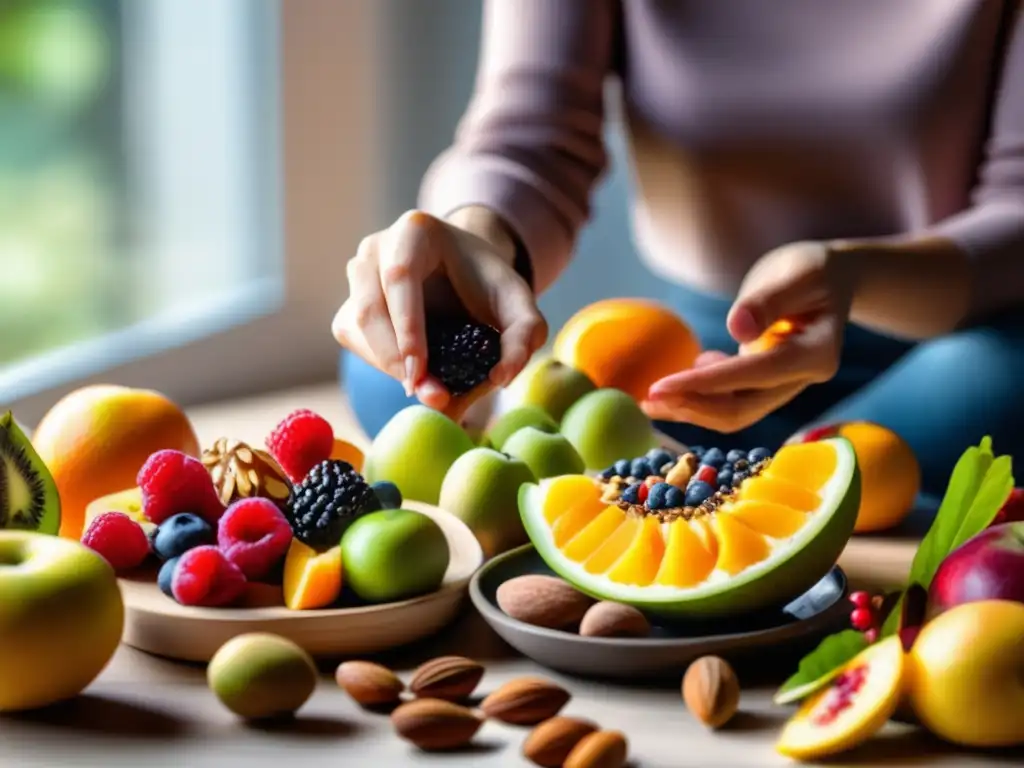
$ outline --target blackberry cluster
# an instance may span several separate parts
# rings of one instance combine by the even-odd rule
[[[441,382],[451,394],[457,396],[466,394],[485,381],[501,357],[500,334],[494,327],[478,323],[434,319],[427,324],[428,360],[428,372]]]
[[[380,502],[373,490],[358,471],[349,463],[338,460],[324,460],[313,467],[302,481],[294,486],[286,515],[296,538],[314,549],[334,547],[338,544],[345,529],[357,518],[363,514],[380,509]]]

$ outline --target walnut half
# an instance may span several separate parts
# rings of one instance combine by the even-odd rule
[[[220,438],[215,443],[213,447],[204,451],[201,460],[209,472],[222,502],[226,505],[243,498],[262,497],[271,500],[284,510],[291,493],[291,486],[283,471],[269,453],[251,447],[242,441]]]

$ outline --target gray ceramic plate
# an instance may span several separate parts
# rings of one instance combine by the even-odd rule
[[[524,574],[553,574],[530,544],[494,558],[480,568],[470,581],[470,596],[475,606],[490,626],[509,644],[524,655],[549,668],[576,675],[610,678],[648,678],[681,673],[692,660],[708,654],[718,655],[735,662],[756,653],[759,662],[774,653],[783,655],[797,647],[812,645],[825,635],[849,626],[846,576],[838,566],[810,590],[783,608],[728,623],[697,625],[656,626],[649,638],[635,639],[586,638],[573,633],[535,627],[511,618],[498,608],[495,590],[505,581]]]

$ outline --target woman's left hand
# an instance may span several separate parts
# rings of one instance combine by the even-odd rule
[[[809,385],[832,379],[839,367],[844,328],[849,317],[856,277],[854,260],[846,258],[841,247],[819,242],[798,242],[775,249],[758,260],[745,277],[726,321],[729,332],[741,345],[737,356],[712,351],[701,354],[693,369],[673,374],[654,383],[642,408],[653,419],[691,423],[726,434],[744,429],[790,401]],[[787,331],[776,336],[772,326],[777,323]]]

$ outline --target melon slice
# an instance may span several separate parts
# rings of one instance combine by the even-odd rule
[[[581,475],[564,475],[520,488],[519,510],[530,539],[548,566],[580,590],[596,598],[630,604],[655,614],[685,618],[719,617],[780,605],[802,594],[823,577],[835,563],[853,532],[860,496],[860,478],[853,446],[843,438],[783,447],[759,474],[744,481],[724,502],[711,511],[698,510],[698,516],[665,521],[655,516],[603,502],[600,482]]]

